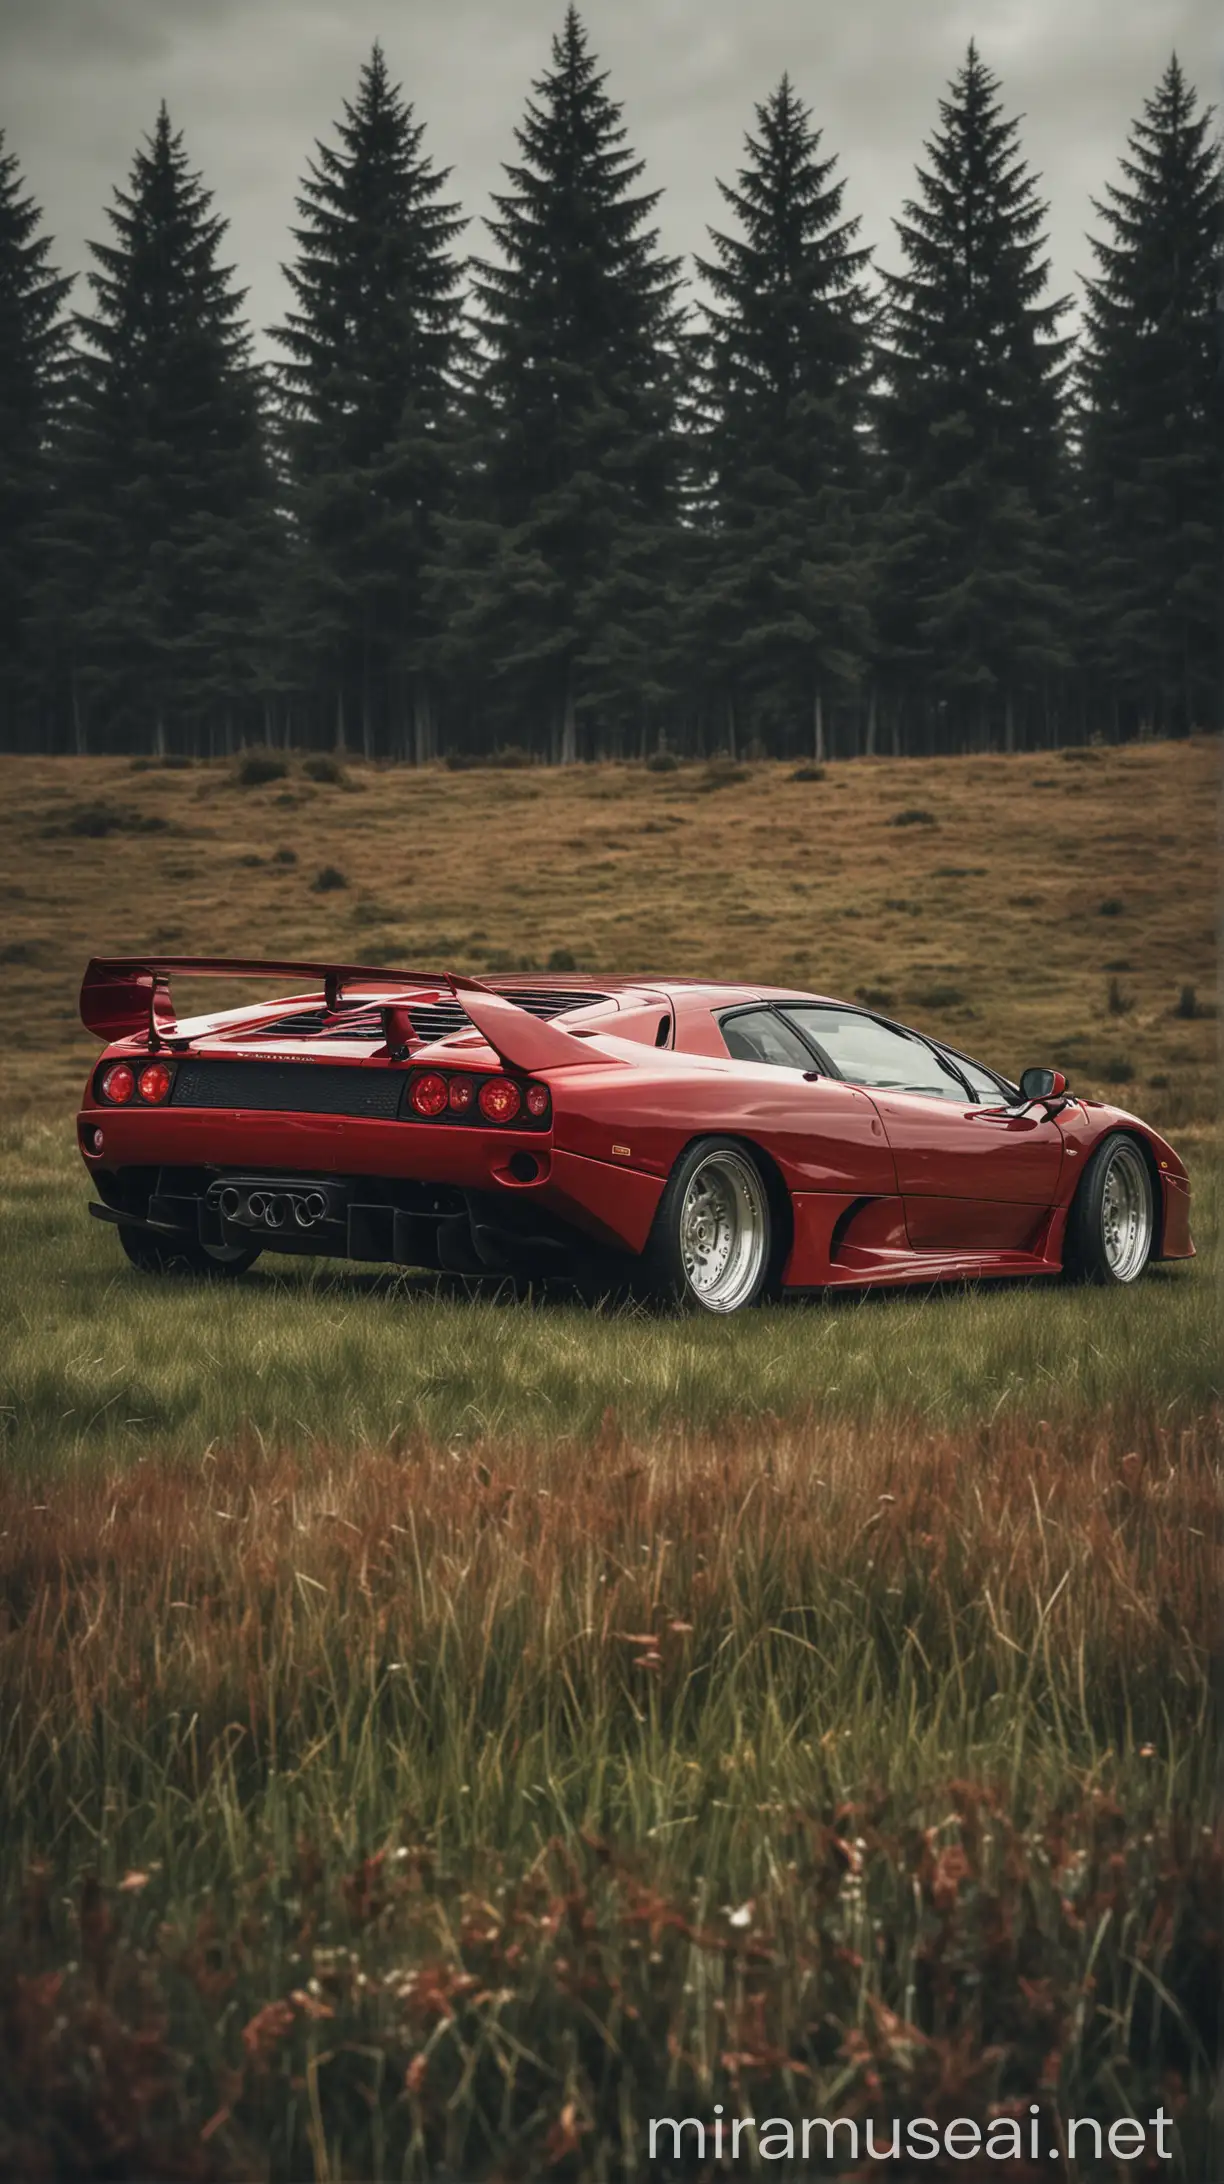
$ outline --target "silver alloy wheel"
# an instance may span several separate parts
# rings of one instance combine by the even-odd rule
[[[688,1182],[679,1214],[680,1260],[693,1295],[709,1310],[730,1313],[750,1299],[757,1285],[768,1247],[768,1210],[760,1178],[747,1158],[733,1150],[718,1150],[699,1162]]]
[[[1121,1140],[1112,1151],[1104,1180],[1101,1204],[1102,1242],[1110,1272],[1119,1283],[1132,1282],[1142,1271],[1148,1257],[1152,1233],[1152,1194],[1149,1174],[1142,1153],[1130,1141]]]

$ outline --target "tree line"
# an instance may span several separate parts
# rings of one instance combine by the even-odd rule
[[[464,257],[465,219],[377,45],[333,134],[306,165],[286,269],[291,302],[270,363],[257,360],[215,205],[163,107],[91,249],[87,308],[75,308],[13,154],[0,134],[0,746],[10,749],[218,754],[258,741],[424,761],[512,750],[554,760],[671,752],[777,756],[1018,748],[1220,726],[1224,403],[1217,328],[1224,169],[1211,118],[1174,56],[1133,126],[1116,181],[1105,185],[1078,340],[1061,330],[1071,306],[1049,292],[1042,200],[997,83],[973,44],[949,87],[897,226],[899,270],[875,271],[821,132],[787,76],[760,106],[699,273],[706,301],[686,306],[682,263],[661,251],[651,190],[575,9],[570,8],[516,134],[518,156],[486,222],[492,250]]]

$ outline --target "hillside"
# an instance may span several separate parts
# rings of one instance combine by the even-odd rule
[[[868,999],[1011,1070],[1037,1060],[1065,1066],[1079,1089],[1103,1091],[1175,1129],[1214,1113],[1214,888],[1219,745],[1201,740],[1045,755],[842,763],[809,780],[784,766],[423,771],[313,763],[320,780],[293,761],[282,778],[243,787],[241,764],[169,770],[127,760],[4,759],[0,843],[2,937],[9,1024],[0,1080],[9,1114],[69,1103],[95,1049],[75,1019],[80,971],[88,955],[151,946],[174,952],[324,956],[469,971],[559,966],[755,977]]]

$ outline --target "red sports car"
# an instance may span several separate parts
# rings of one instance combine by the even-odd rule
[[[711,1312],[730,1313],[765,1295],[1001,1276],[1071,1274],[1105,1283],[1131,1283],[1151,1260],[1191,1257],[1188,1177],[1173,1147],[1135,1116],[1070,1094],[1059,1072],[1029,1068],[1018,1082],[865,1007],[786,989],[664,978],[472,979],[345,966],[150,957],[91,962],[81,990],[82,1021],[108,1044],[89,1080],[78,1122],[79,1143],[98,1197],[90,1212],[116,1226],[125,1253],[142,1270],[241,1273],[267,1248],[479,1275],[618,1279]],[[177,1021],[168,980],[198,973],[277,977],[310,987],[270,1003]]]

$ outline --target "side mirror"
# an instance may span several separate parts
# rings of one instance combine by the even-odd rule
[[[1031,1067],[1023,1072],[1018,1083],[1022,1101],[1035,1102],[1061,1095],[1066,1089],[1067,1080],[1064,1073],[1047,1068]]]

